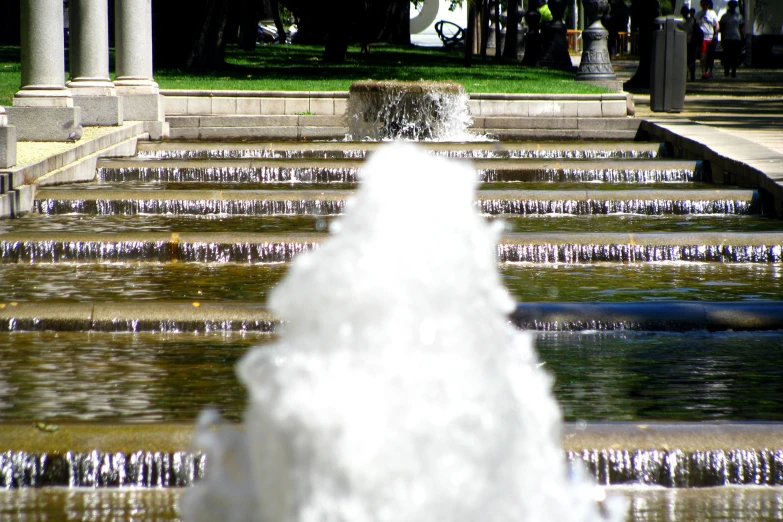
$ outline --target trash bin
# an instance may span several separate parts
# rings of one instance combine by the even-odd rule
[[[684,105],[686,78],[687,70],[686,65],[687,37],[686,33],[678,28],[679,20],[672,16],[656,18],[656,23],[662,27],[653,34],[650,94],[651,111],[660,112],[681,112]]]

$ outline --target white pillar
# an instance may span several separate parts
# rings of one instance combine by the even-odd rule
[[[81,109],[74,105],[71,93],[65,86],[64,55],[64,20],[62,0],[21,0],[21,88],[15,95],[12,107],[7,108],[8,122],[16,128],[16,138],[25,141],[73,141],[82,137]]]
[[[71,79],[67,84],[74,98],[74,104],[82,108],[82,121],[84,125],[116,126],[123,123],[123,106],[109,75],[109,34],[108,0],[71,0],[69,8],[70,30],[70,51]]]
[[[65,76],[64,65],[64,21],[62,0],[21,0],[21,55],[22,81],[21,89],[15,95],[13,103],[14,107],[74,107],[70,92],[65,88],[64,81]]]
[[[97,95],[112,95],[117,94],[109,76],[108,0],[72,0],[69,7],[70,29],[70,65],[71,79],[67,85],[74,95],[84,94]]]
[[[153,78],[152,49],[152,17],[151,0],[115,0],[115,41],[116,75],[114,83],[118,94],[122,97],[125,120],[145,121],[144,128],[149,134],[151,139],[159,139],[168,136],[168,125],[165,121],[164,103],[160,94],[158,85]]]
[[[160,91],[157,84],[153,79],[152,50],[152,27],[151,0],[115,0],[116,77],[114,82],[120,94],[156,94]]]

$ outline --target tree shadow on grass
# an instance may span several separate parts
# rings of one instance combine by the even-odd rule
[[[358,47],[350,49],[345,62],[340,64],[324,63],[320,58],[322,49],[312,46],[291,46],[269,45],[252,52],[244,52],[232,47],[227,52],[227,65],[222,71],[198,76],[198,78],[240,82],[236,89],[258,89],[246,80],[281,85],[293,90],[331,90],[317,87],[313,82],[328,82],[332,87],[339,82],[339,89],[347,89],[351,82],[364,79],[415,81],[423,79],[439,81],[455,81],[465,83],[467,88],[476,92],[573,92],[585,87],[589,91],[593,86],[575,86],[573,73],[549,69],[522,67],[518,62],[475,59],[472,68],[464,68],[462,53],[440,49],[409,48],[389,46],[377,46],[367,55],[360,54]],[[155,75],[173,78],[188,76],[180,71],[158,71]],[[486,84],[486,89],[479,88]]]

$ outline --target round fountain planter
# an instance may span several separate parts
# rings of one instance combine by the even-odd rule
[[[608,44],[609,33],[604,27],[601,22],[602,17],[607,14],[610,8],[609,0],[585,0],[583,3],[585,14],[591,25],[582,32],[583,50],[581,61],[576,76],[576,81],[616,81],[616,76],[612,67],[609,55]]]
[[[355,140],[382,140],[395,139],[418,140],[463,140],[472,121],[468,107],[468,96],[461,84],[454,82],[434,82],[424,81],[414,82],[365,80],[353,83],[349,90],[349,98],[346,114],[349,131],[349,138]]]

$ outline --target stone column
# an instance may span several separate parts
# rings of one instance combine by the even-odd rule
[[[121,99],[117,95],[115,87],[109,76],[108,0],[72,0],[69,8],[70,28],[70,47],[71,79],[66,86],[71,90],[74,100],[74,104],[82,108],[82,124],[89,125],[115,126],[122,124],[123,119]]]
[[[8,125],[8,119],[4,108],[0,105],[0,169],[12,167],[16,164],[16,127]]]
[[[34,141],[66,141],[78,139],[82,132],[79,107],[74,107],[71,94],[64,84],[64,21],[62,0],[21,0],[21,51],[22,83],[21,88],[15,95],[12,107],[7,110],[10,123],[17,127],[18,139]]]
[[[116,73],[115,84],[118,95],[123,97],[125,119],[157,123],[145,124],[145,129],[153,140],[167,135],[167,125],[165,121],[164,105],[159,92],[159,87],[153,78],[152,49],[151,0],[115,0],[115,25]]]

